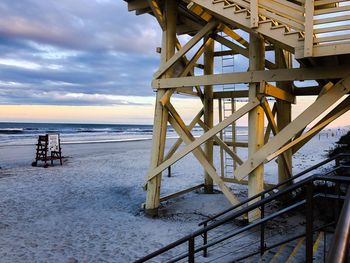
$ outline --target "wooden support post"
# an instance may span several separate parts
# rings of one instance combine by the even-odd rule
[[[277,110],[277,125],[279,130],[281,130],[287,126],[291,122],[292,118],[292,106],[290,102],[281,100],[277,100],[276,104]],[[278,161],[278,184],[288,179],[292,174],[291,167],[292,169],[292,150],[287,150],[284,155],[279,156]],[[284,53],[282,49],[276,47],[275,52],[275,59],[276,63],[279,68],[290,68],[291,66],[292,60],[291,56],[289,52]],[[290,94],[292,91],[292,82],[276,82],[277,86]]]
[[[258,0],[251,0],[250,3],[250,27],[253,28],[257,28],[258,26],[259,19],[258,15]]]
[[[225,169],[224,164],[225,166],[224,159],[224,153],[223,148],[220,144],[220,161],[221,177],[224,177],[225,175]],[[219,117],[219,122],[222,122],[223,117],[222,100],[221,98],[218,99],[218,103],[219,111],[218,109]],[[223,133],[221,130],[220,135],[220,139],[223,140]]]
[[[237,152],[236,148],[234,144],[237,140],[236,131],[236,122],[233,122],[231,126],[231,134],[232,150],[235,154]],[[236,103],[234,99],[235,98],[231,98],[231,114],[233,114],[236,110]],[[234,176],[233,172],[237,167],[237,163],[235,159],[233,159],[233,167],[232,176]]]
[[[167,90],[158,90],[157,92],[155,108],[154,121],[152,144],[152,149],[150,170],[152,170],[160,164],[163,160],[166,136],[168,113],[165,107],[159,102]],[[164,15],[167,21],[165,30],[163,33],[161,63],[161,67],[175,54],[176,38],[176,22],[178,5],[176,0],[165,0]],[[147,182],[147,192],[145,210],[146,214],[150,216],[158,216],[158,209],[160,201],[161,173]],[[169,70],[164,74],[164,78],[172,77],[172,71]]]
[[[208,85],[204,87],[204,122],[210,130],[213,126],[214,119],[213,118],[214,111],[213,106],[213,85]],[[214,73],[214,41],[206,41],[205,39],[206,44],[204,48],[204,75],[210,75]],[[213,166],[213,139],[209,139],[205,144],[205,152],[208,162]],[[213,193],[213,180],[205,170],[204,175],[205,193]]]
[[[261,106],[258,106],[250,111],[248,115],[249,128],[248,129],[248,158],[255,154],[256,151],[263,146],[264,142],[264,112]],[[250,46],[249,51],[250,65],[250,70],[264,70],[265,52],[264,42],[263,38],[252,33],[250,35]],[[263,164],[261,164],[249,174],[248,183],[248,196],[250,197],[256,195],[264,190],[264,168]],[[249,101],[255,100],[259,89],[259,83],[249,83]],[[257,209],[248,214],[249,222],[260,216],[260,211]]]
[[[313,28],[314,18],[314,0],[307,0],[309,1],[305,1],[305,31],[304,50],[304,57],[312,57],[313,53],[313,49],[314,37],[313,38],[314,32]]]

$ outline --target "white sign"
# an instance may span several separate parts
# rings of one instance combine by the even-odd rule
[[[59,135],[57,134],[51,134],[53,135],[49,135],[49,141],[48,148],[49,152],[55,151],[59,151]]]

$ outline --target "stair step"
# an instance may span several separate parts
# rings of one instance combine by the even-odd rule
[[[226,5],[222,8],[226,9],[233,8],[233,7],[237,7],[237,5],[235,4],[228,4],[230,5]]]
[[[272,23],[273,21],[269,19],[265,20],[262,20],[258,22],[259,24]]]
[[[314,256],[315,254],[318,250],[320,243],[323,238],[324,234],[324,232],[320,231],[318,236],[314,244],[313,248],[313,252]]]
[[[286,30],[287,30],[287,27],[284,25],[276,25],[278,26],[273,26],[272,25],[271,30],[281,29],[282,28]]]
[[[214,0],[213,3],[214,4],[225,2],[225,0]]]
[[[284,250],[285,249],[287,244],[283,244],[278,250],[269,262],[272,263],[279,262],[279,257],[280,259],[281,254]]]
[[[292,31],[288,32],[285,32],[284,35],[294,35],[295,34],[300,35],[300,32],[298,31]]]
[[[248,11],[248,9],[239,9],[241,10],[236,10],[234,13],[236,14],[243,13]]]
[[[300,248],[304,242],[305,238],[303,237],[304,238],[300,238],[297,243],[296,245],[289,256],[288,257],[286,261],[286,263],[291,263],[294,258],[300,249]]]

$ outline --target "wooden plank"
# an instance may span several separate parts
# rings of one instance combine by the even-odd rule
[[[314,25],[317,25],[331,23],[337,22],[348,21],[350,20],[350,15],[342,15],[344,16],[328,17],[324,18],[314,19]]]
[[[259,106],[249,111],[248,116],[248,158],[254,154],[260,148],[264,145],[264,112],[260,104]],[[250,32],[249,66],[249,68],[253,70],[259,70],[264,69],[265,52],[264,43],[264,39],[260,36]],[[264,187],[264,164],[258,166],[253,170],[249,173],[248,182],[248,197],[254,196],[263,191]],[[249,83],[249,101],[256,99],[259,88],[259,83]],[[248,219],[251,223],[257,216],[260,216],[260,209],[255,209],[255,210],[248,212]],[[233,173],[236,177],[236,168]],[[250,204],[254,203],[256,200],[248,203]]]
[[[231,178],[226,177],[222,178],[224,182],[229,183],[231,183],[243,185],[248,185],[248,181],[246,180],[238,180],[234,178]],[[264,190],[266,190],[274,187],[275,186],[274,184],[264,183]]]
[[[296,103],[295,96],[286,91],[282,89],[272,85],[263,81],[264,82],[261,82],[260,94],[262,94],[267,96],[271,96],[277,99],[289,102],[294,104]]]
[[[315,15],[329,14],[334,13],[349,11],[350,11],[350,5],[343,5],[345,6],[340,6],[329,8],[315,10]]]
[[[190,144],[185,147],[179,152],[170,158],[148,173],[148,180],[152,179],[158,174],[170,166],[184,157],[189,153],[200,146],[209,139],[227,127],[233,122],[237,120],[243,116],[258,105],[259,105],[259,101],[257,99],[248,103],[239,109],[237,111],[205,133],[203,135],[196,139]]]
[[[225,175],[225,169],[224,164],[225,166],[224,159],[224,151],[221,145],[220,147],[220,161],[221,177],[224,177]],[[223,110],[222,99],[218,99],[218,105],[219,111],[218,109],[219,118],[219,122],[222,122],[223,118]],[[219,135],[221,140],[223,140],[223,131],[220,131],[220,135]],[[215,141],[214,144],[215,146]]]
[[[213,85],[208,85],[204,87],[204,95],[202,103],[203,103],[204,113],[203,119],[205,124],[209,129],[213,127],[214,123],[214,110],[213,89]],[[204,47],[205,51],[204,52],[204,68],[203,72],[206,76],[214,73],[214,56],[215,44],[212,38],[208,37],[205,42],[207,42]],[[214,161],[214,154],[213,150],[214,150],[213,140],[211,139],[206,142],[204,146],[205,151],[205,155],[209,163],[213,165]],[[204,172],[205,193],[213,193],[213,180],[209,174],[205,170]],[[203,123],[200,119],[199,124]]]
[[[182,57],[194,46],[208,33],[218,26],[219,22],[215,20],[211,21],[198,32],[190,41],[186,43],[187,44],[181,48],[173,57],[166,62],[164,66],[163,66],[154,74],[154,78],[156,79],[160,77],[172,66]]]
[[[141,0],[132,0],[134,1],[129,1],[128,4],[128,11],[135,11],[139,9],[144,9],[148,7],[148,5],[147,1]]]
[[[350,0],[318,0],[316,1],[315,2],[315,6],[329,5],[331,4],[335,6],[337,4],[341,2],[346,2]]]
[[[335,26],[327,27],[316,29],[314,29],[314,33],[317,34],[323,33],[334,32],[341,31],[350,30],[350,25],[342,25],[338,26]]]
[[[299,131],[305,127],[314,120],[337,101],[345,94],[350,91],[350,76],[338,82],[331,90],[330,90],[319,99],[310,106],[302,113],[274,137],[269,140],[269,142],[256,152],[249,160],[245,162],[239,167],[235,171],[236,177],[240,180],[247,176],[249,173],[266,160],[267,157],[272,155],[282,147]]]
[[[258,0],[250,0],[250,24],[251,28],[257,28],[259,25],[259,21]]]
[[[271,130],[272,130],[270,122],[269,122],[265,132],[264,140],[264,144],[266,144],[268,141],[270,137]],[[272,111],[273,118],[275,118],[276,112],[277,112],[276,101],[273,106]]]
[[[164,202],[169,200],[172,199],[176,198],[187,193],[192,192],[196,190],[204,187],[204,184],[201,184],[197,185],[193,187],[179,191],[175,193],[160,198],[160,202]]]
[[[305,30],[304,49],[304,57],[312,57],[313,52],[314,38],[313,26],[314,16],[314,0],[307,0],[305,3]]]
[[[314,42],[316,43],[329,42],[345,40],[350,40],[350,34],[346,33],[348,34],[339,35],[324,37],[319,37],[315,38]]]
[[[247,148],[248,146],[248,142],[240,142],[234,141],[236,142],[228,141],[224,141],[224,143],[228,146],[240,148]],[[219,145],[219,144],[214,142],[215,145]]]
[[[349,66],[338,66],[334,67],[317,67],[309,68],[287,69],[263,70],[233,73],[216,74],[212,75],[198,76],[166,79],[152,80],[152,87],[156,89],[187,87],[206,85],[213,85],[234,84],[255,82],[268,81],[266,82],[285,81],[310,80],[335,79],[340,79],[350,75],[350,70]]]
[[[167,125],[168,112],[161,104],[159,101],[165,93],[165,90],[157,91],[157,96],[155,104],[154,123],[153,128],[152,143],[152,147],[150,169],[151,170],[158,166],[163,161],[165,145],[166,141]],[[166,0],[164,7],[167,21],[166,30],[163,31],[162,40],[161,65],[165,64],[167,60],[174,55],[176,43],[176,26],[178,3],[171,0]],[[161,172],[152,178],[152,180],[148,180],[145,188],[147,189],[145,210],[148,215],[153,216],[158,215],[158,209],[160,202]],[[169,69],[163,77],[172,77],[173,72]]]
[[[349,97],[343,101],[338,105],[330,112],[318,122],[310,129],[312,129],[324,122],[342,110],[347,107],[349,107],[350,101],[350,97]],[[301,141],[297,144],[295,146],[294,145],[292,150],[293,154],[300,150],[306,143],[312,139],[312,137],[310,136]],[[295,138],[298,139],[302,134]],[[316,133],[312,136],[314,136],[318,133]],[[319,131],[321,131],[320,129]]]
[[[214,92],[213,97],[215,99],[232,98],[247,98],[248,96],[248,90],[235,90],[233,91],[220,91]]]
[[[161,8],[158,1],[156,0],[147,0],[149,5],[151,8],[153,13],[157,20],[163,31],[166,30],[166,23],[163,16]]]
[[[263,98],[262,101],[262,106],[265,112],[267,120],[268,120],[271,127],[271,129],[275,137],[279,132],[279,129],[276,122],[275,121],[274,115],[272,111],[266,98]],[[289,162],[288,161],[288,157],[287,155],[283,153],[282,156],[282,160],[286,169],[286,171],[289,179],[292,175],[292,168]]]
[[[273,159],[286,151],[304,140],[305,140],[317,133],[325,127],[330,123],[345,113],[350,110],[350,98],[347,98],[346,101],[346,107],[345,107],[339,111],[332,115],[327,115],[328,118],[319,123],[311,129],[302,135],[298,138],[292,141],[274,153],[270,155],[266,158],[266,161],[270,161]]]

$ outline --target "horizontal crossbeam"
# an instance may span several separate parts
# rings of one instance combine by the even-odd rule
[[[337,67],[318,67],[310,68],[288,69],[265,70],[231,73],[218,74],[198,76],[186,77],[180,78],[158,79],[152,81],[152,87],[155,89],[171,88],[186,87],[205,85],[219,85],[228,84],[251,83],[259,83],[263,81],[269,82],[284,81],[311,80],[330,79],[341,79],[350,75],[350,68],[347,66],[341,66]]]

